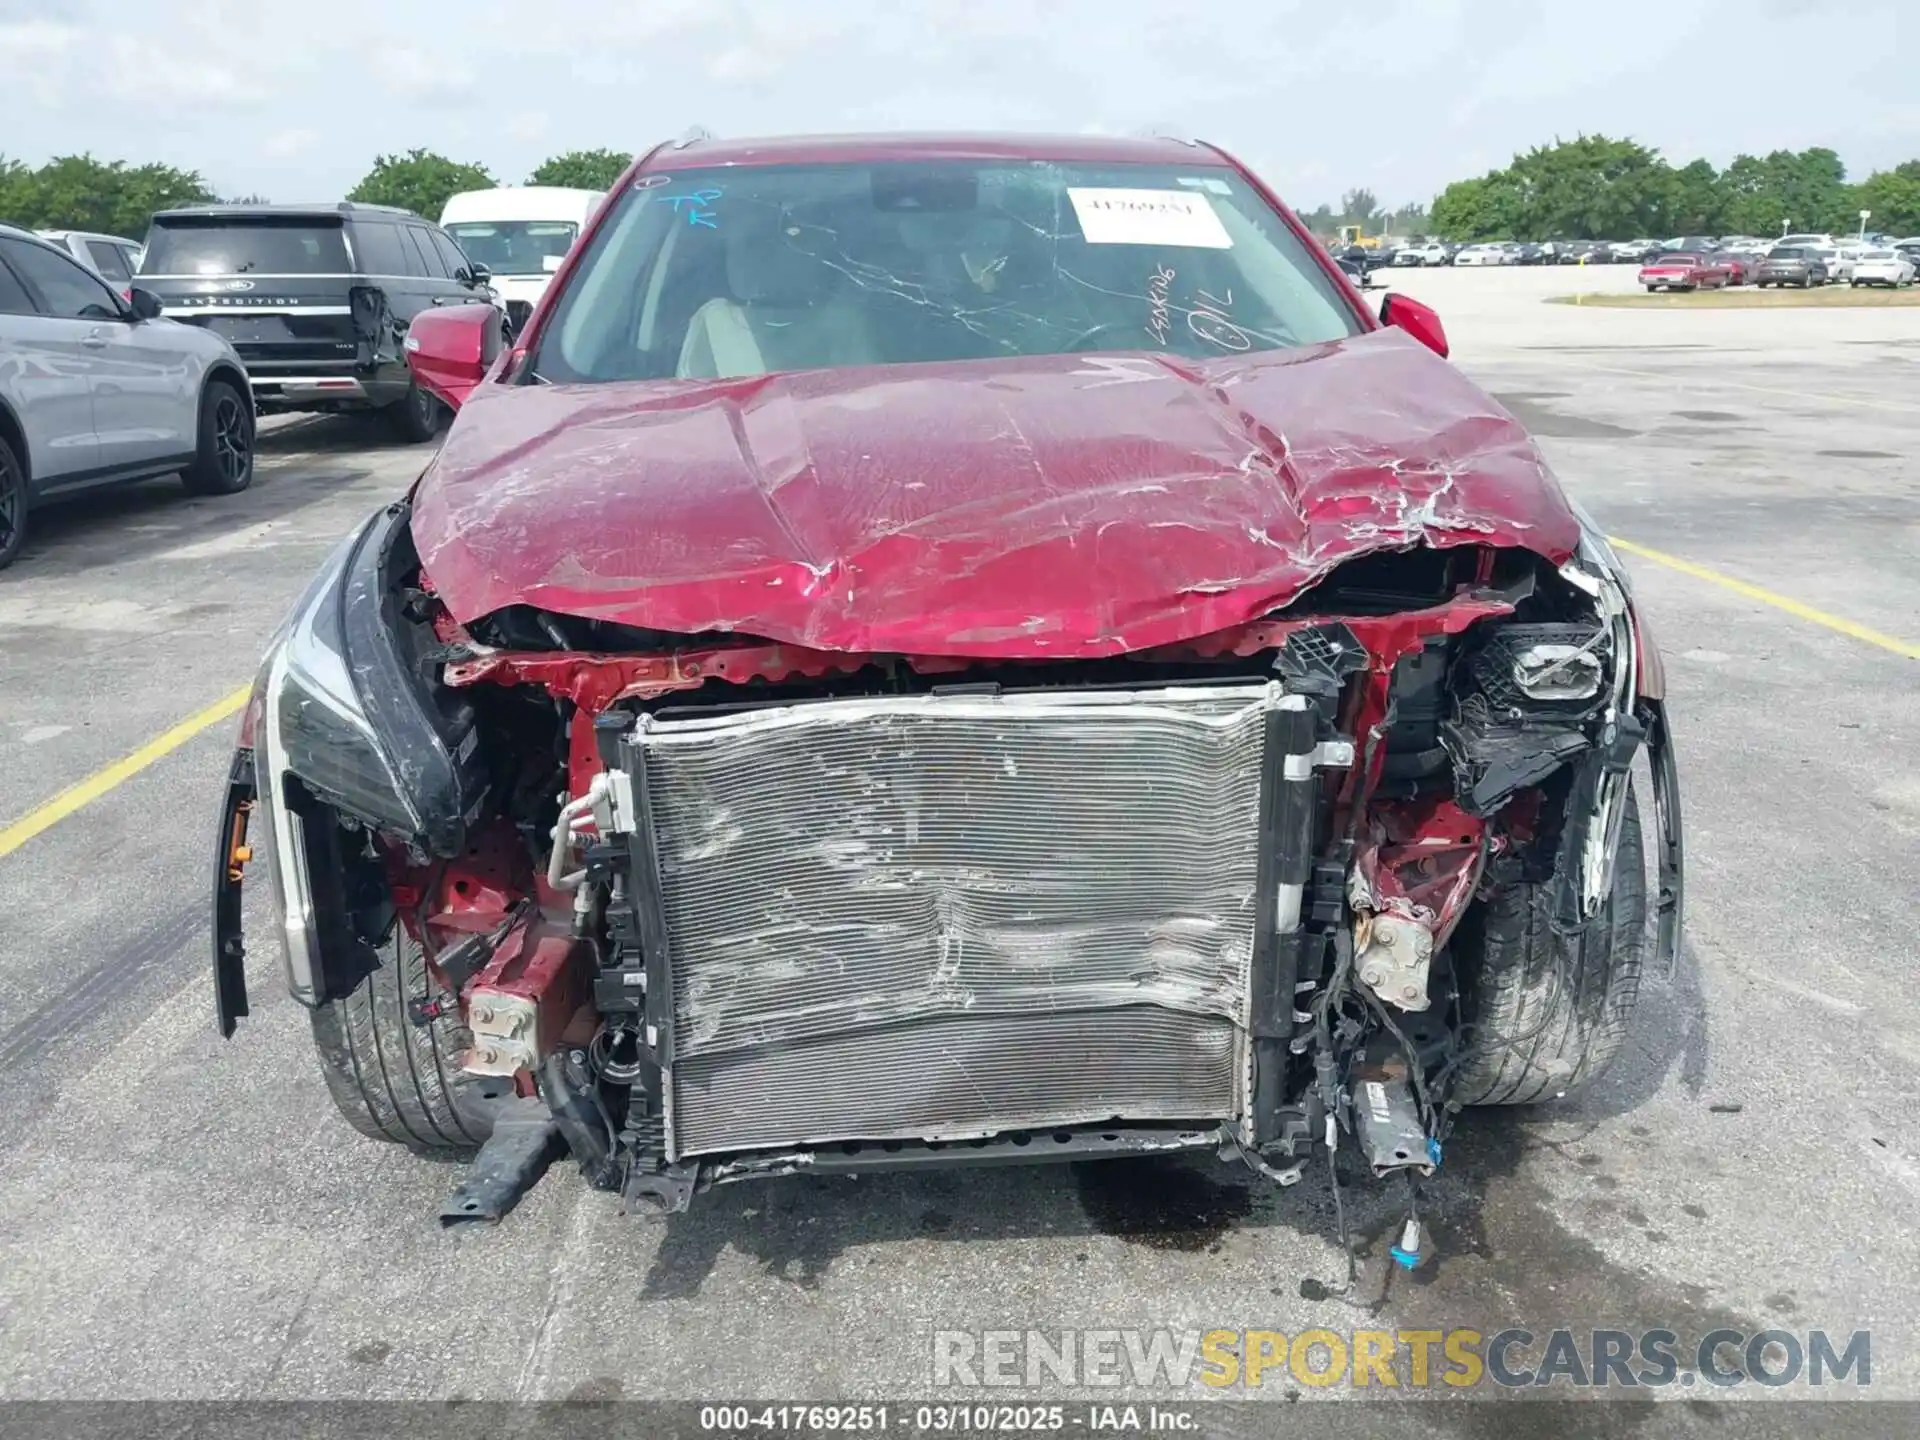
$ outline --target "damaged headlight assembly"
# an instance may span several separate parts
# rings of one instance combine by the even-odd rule
[[[405,540],[408,508],[395,505],[374,515],[334,552],[289,616],[259,672],[252,703],[257,792],[255,823],[263,828],[276,910],[283,936],[290,992],[303,1004],[315,1006],[331,998],[325,953],[335,948],[331,932],[347,897],[336,894],[340,877],[318,871],[337,868],[342,828],[397,836],[419,852],[450,855],[463,843],[465,822],[478,807],[484,790],[472,763],[479,742],[466,707],[444,715],[400,651],[396,602],[383,582],[392,548]]]

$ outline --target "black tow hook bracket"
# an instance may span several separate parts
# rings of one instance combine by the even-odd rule
[[[490,1138],[480,1148],[466,1174],[438,1212],[443,1228],[472,1221],[498,1223],[519,1203],[566,1148],[559,1125],[542,1099],[518,1098],[500,1106]]]

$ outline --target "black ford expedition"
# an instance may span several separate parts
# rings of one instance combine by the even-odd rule
[[[469,261],[446,232],[403,209],[345,202],[318,206],[210,206],[159,212],[152,218],[138,281],[161,300],[167,318],[214,329],[227,338],[245,364],[259,412],[378,410],[391,417],[404,439],[430,439],[446,417],[441,403],[413,384],[402,345],[412,317],[430,307],[493,300],[486,270]]]

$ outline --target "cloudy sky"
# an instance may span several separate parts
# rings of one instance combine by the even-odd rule
[[[220,193],[258,192],[285,201],[333,198],[352,186],[377,153],[426,145],[518,182],[546,155],[574,147],[642,148],[697,123],[724,135],[905,128],[1173,131],[1204,136],[1236,152],[1303,208],[1363,184],[1391,203],[1428,198],[1447,181],[1503,164],[1516,149],[1585,131],[1630,135],[1681,160],[1820,144],[1836,148],[1854,175],[1920,155],[1920,0],[1210,0],[265,0],[0,0],[0,153],[32,163],[73,151],[198,169]]]

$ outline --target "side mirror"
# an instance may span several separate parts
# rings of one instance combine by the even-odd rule
[[[1382,303],[1381,316],[1383,323],[1402,329],[1443,358],[1449,355],[1449,346],[1441,320],[1434,309],[1403,294],[1396,292],[1388,295]]]
[[[161,317],[163,307],[160,300],[149,291],[135,286],[128,293],[126,297],[133,318],[137,321],[148,321]]]
[[[492,277],[490,268],[478,262],[469,262],[467,269],[467,277],[470,284],[478,286],[488,283]]]
[[[411,322],[404,343],[407,362],[419,384],[457,411],[504,349],[503,317],[499,309],[491,304],[473,303],[423,311]]]

